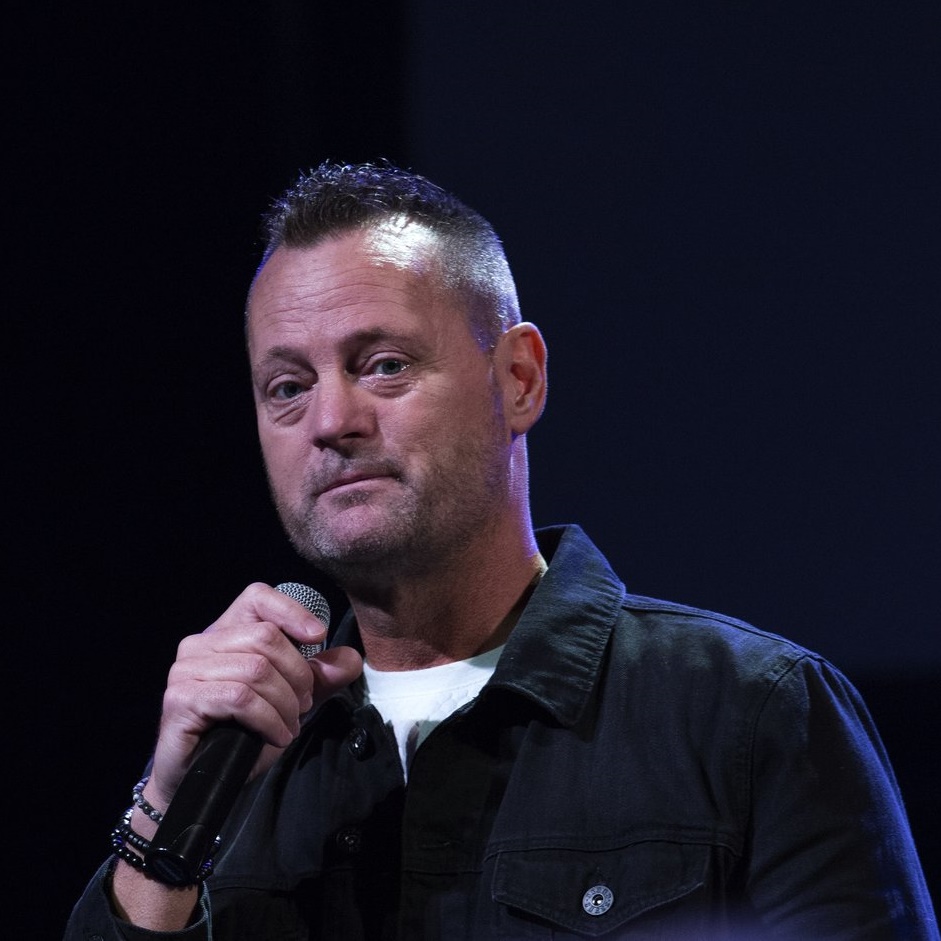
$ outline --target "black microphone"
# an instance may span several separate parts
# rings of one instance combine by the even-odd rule
[[[263,746],[262,737],[232,721],[211,728],[203,738],[192,764],[182,780],[144,856],[146,868],[162,882],[176,886],[194,885],[207,868],[215,840],[258,758]],[[279,584],[276,589],[297,601],[328,627],[330,620],[330,607],[322,595],[308,586],[293,582]],[[323,650],[325,644],[298,644],[298,649],[307,660]]]

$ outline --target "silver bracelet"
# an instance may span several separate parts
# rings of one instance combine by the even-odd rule
[[[138,807],[153,821],[159,823],[163,820],[164,814],[152,806],[143,796],[142,792],[144,788],[149,780],[149,776],[144,776],[134,787],[132,791],[133,802]]]

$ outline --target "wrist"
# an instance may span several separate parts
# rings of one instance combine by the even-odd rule
[[[132,803],[111,832],[112,851],[117,860],[115,872],[131,870],[148,879],[181,888],[192,887],[209,876],[213,869],[213,854],[219,849],[220,840],[217,836],[191,883],[169,879],[161,866],[157,865],[151,854],[153,838],[157,835],[164,817],[164,810],[150,802],[151,793],[145,794],[150,783],[149,777],[145,776],[132,789]],[[155,853],[159,856],[161,850],[156,848]]]
[[[131,808],[133,812],[130,823],[134,830],[149,839],[156,833],[166,808],[159,797],[155,796],[148,776],[141,779],[132,790],[133,803]]]

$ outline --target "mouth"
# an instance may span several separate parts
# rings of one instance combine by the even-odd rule
[[[329,493],[361,484],[373,482],[379,480],[388,479],[390,475],[383,473],[376,473],[364,472],[344,475],[328,482],[315,490],[315,497],[319,497]]]

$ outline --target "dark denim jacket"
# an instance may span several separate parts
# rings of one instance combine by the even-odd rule
[[[224,847],[209,886],[212,915],[178,937],[291,941],[302,939],[557,939],[585,937],[647,939],[938,939],[937,928],[893,774],[866,708],[847,680],[821,658],[787,641],[720,615],[627,594],[605,560],[576,526],[539,533],[549,566],[481,696],[437,727],[417,752],[406,789],[392,738],[355,687],[332,698],[307,722],[301,736],[268,775],[248,788],[224,833]],[[76,909],[68,939],[154,937],[131,929],[115,933],[98,877]],[[358,644],[354,623],[346,621],[334,642]]]

